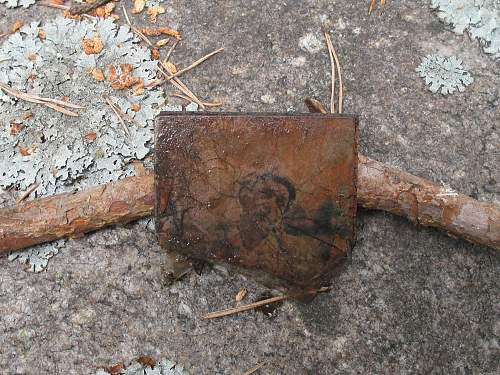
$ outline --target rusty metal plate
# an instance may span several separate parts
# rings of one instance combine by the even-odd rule
[[[225,262],[264,272],[299,287],[314,287],[329,281],[335,265],[345,258],[354,241],[356,202],[357,130],[355,117],[317,114],[292,115],[268,114],[183,113],[161,113],[157,120],[155,148],[156,220],[160,243],[169,250],[200,259]]]

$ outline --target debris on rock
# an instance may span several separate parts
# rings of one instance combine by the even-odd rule
[[[454,93],[457,89],[462,93],[465,89],[469,85],[473,82],[473,79],[469,72],[464,69],[462,65],[462,61],[454,56],[447,57],[443,57],[436,55],[429,55],[424,57],[421,64],[416,70],[429,86],[429,90],[434,93],[441,92],[442,95],[446,95]]]
[[[122,364],[115,365],[107,369],[100,368],[94,375],[189,375],[188,371],[181,365],[175,363],[167,359],[163,359],[158,362],[155,361],[149,357],[141,357],[126,367]]]

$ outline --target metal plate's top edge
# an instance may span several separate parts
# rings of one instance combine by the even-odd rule
[[[307,112],[301,113],[291,112],[287,113],[273,112],[200,112],[202,111],[195,112],[163,111],[157,117],[170,116],[196,116],[219,117],[245,117],[249,116],[254,117],[286,117],[284,118],[293,117],[318,117],[340,119],[352,119],[357,121],[358,117],[357,115],[349,114],[311,113]]]

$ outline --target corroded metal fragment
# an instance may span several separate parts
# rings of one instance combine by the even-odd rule
[[[163,113],[157,120],[155,152],[156,218],[160,243],[169,250],[199,259],[221,261],[264,272],[299,287],[314,287],[329,281],[335,265],[345,258],[353,244],[356,207],[356,122],[354,117],[328,115],[212,114]]]

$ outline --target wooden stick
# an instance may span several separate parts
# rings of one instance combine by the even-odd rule
[[[76,193],[67,193],[39,199],[9,208],[0,209],[0,252],[15,250],[54,240],[78,235],[118,223],[131,221],[152,215],[154,206],[154,187],[152,174],[142,177],[132,177]],[[491,247],[500,251],[500,207],[494,203],[478,201],[464,195],[450,192],[447,188],[366,157],[359,154],[357,191],[358,205],[371,209],[383,210],[407,218],[418,225],[435,227],[446,231],[448,235]]]
[[[492,203],[478,201],[462,194],[452,192],[444,186],[437,184],[387,165],[359,154],[357,191],[358,205],[366,208],[386,211],[407,218],[417,225],[435,227],[446,231],[448,235],[491,247],[500,250],[500,207]]]
[[[108,226],[119,223],[124,223],[149,216],[153,213],[154,201],[154,181],[153,174],[141,177],[131,177],[115,182],[95,187],[88,190],[72,193],[64,193],[45,198],[36,199],[10,208],[0,209],[0,252],[20,249],[61,238],[70,238]]]

